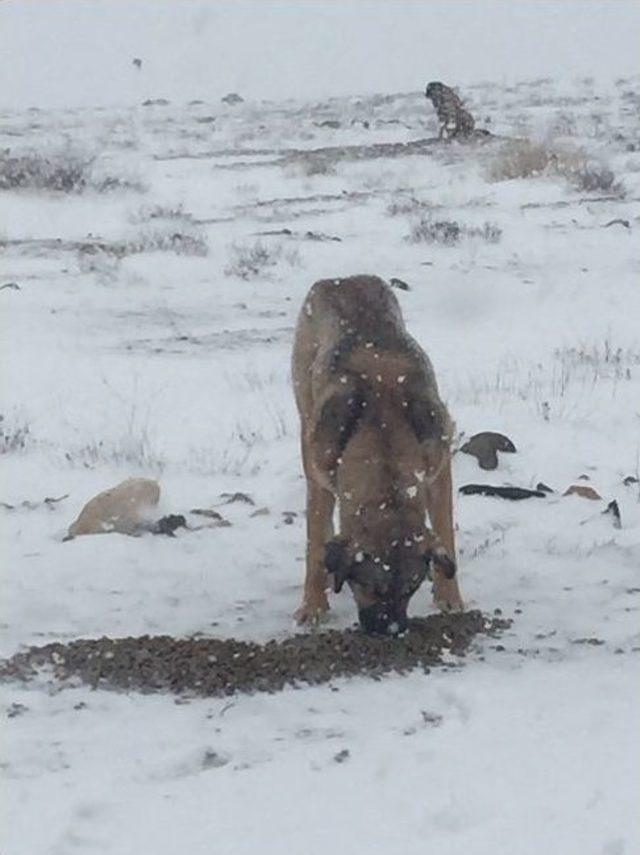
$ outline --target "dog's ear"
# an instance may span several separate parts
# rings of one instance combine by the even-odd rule
[[[333,576],[334,593],[339,593],[350,574],[352,565],[351,558],[347,544],[344,540],[335,539],[325,543],[325,553],[324,557],[326,570]]]
[[[407,400],[406,414],[410,425],[419,442],[421,443],[426,440],[439,438],[442,432],[443,421],[441,417],[437,406],[425,398],[412,396]]]
[[[344,391],[333,395],[326,400],[321,409],[314,433],[314,444],[316,448],[317,460],[322,469],[333,472],[338,464],[341,455],[350,439],[356,430],[365,405],[364,398],[357,388],[348,388]]]
[[[424,559],[428,566],[428,575],[431,579],[431,565],[435,565],[441,570],[447,579],[451,579],[455,576],[457,568],[455,563],[441,546],[438,546],[433,549],[425,552]]]
[[[449,442],[453,427],[445,407],[439,400],[428,397],[419,389],[415,391],[409,386],[405,410],[407,421],[420,443],[430,440],[434,440],[438,443]]]

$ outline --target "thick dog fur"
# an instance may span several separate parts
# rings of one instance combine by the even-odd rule
[[[450,462],[451,420],[440,398],[432,367],[425,353],[407,332],[396,296],[381,278],[365,275],[320,281],[312,285],[298,319],[293,354],[293,381],[300,418],[303,464],[307,482],[307,545],[304,596],[296,617],[301,622],[316,622],[327,610],[328,570],[336,591],[347,581],[353,592],[364,628],[376,632],[396,631],[405,625],[408,600],[434,565],[433,587],[436,604],[445,610],[462,610],[462,603],[456,579]],[[334,539],[333,512],[336,500],[339,506],[340,535]],[[433,530],[427,528],[427,514]]]

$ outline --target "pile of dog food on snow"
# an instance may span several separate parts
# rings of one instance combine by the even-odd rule
[[[477,610],[455,615],[436,614],[411,620],[409,630],[399,637],[368,636],[357,629],[319,631],[261,644],[239,640],[210,638],[178,639],[169,636],[84,639],[29,648],[0,663],[0,678],[30,680],[45,672],[64,683],[80,681],[97,688],[111,688],[149,692],[165,691],[205,696],[231,695],[236,692],[277,691],[288,685],[325,683],[339,677],[362,675],[378,678],[388,672],[405,672],[418,668],[425,670],[442,663],[447,654],[464,655],[476,635],[498,636],[511,622],[499,617],[487,617]]]

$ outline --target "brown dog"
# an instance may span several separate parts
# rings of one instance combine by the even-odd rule
[[[381,278],[365,275],[317,282],[311,287],[298,319],[293,354],[293,377],[296,400],[300,415],[303,464],[307,482],[307,540],[306,573],[303,601],[295,617],[301,622],[316,622],[327,610],[327,571],[332,574],[334,591],[339,591],[346,580],[352,589],[363,628],[372,632],[397,632],[405,628],[407,603],[435,564],[433,584],[436,605],[445,610],[463,609],[456,578],[450,462],[451,421],[439,395],[433,369],[425,353],[407,332],[396,297]],[[333,514],[336,498],[339,504],[340,536],[333,540]],[[427,513],[434,531],[426,528]]]

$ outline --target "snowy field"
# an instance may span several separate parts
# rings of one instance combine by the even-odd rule
[[[0,655],[9,656],[25,645],[85,637],[163,634],[264,640],[297,632],[291,617],[301,596],[304,544],[304,490],[289,369],[293,325],[306,291],[316,279],[365,272],[406,281],[411,290],[397,292],[410,330],[429,353],[460,435],[489,429],[507,433],[519,450],[485,473],[464,453],[454,456],[454,482],[552,486],[550,497],[514,503],[484,497],[456,496],[460,582],[467,606],[514,619],[501,641],[482,639],[466,659],[428,674],[336,681],[333,685],[217,700],[4,683],[2,691],[2,855],[142,855],[271,853],[531,855],[632,855],[640,851],[638,705],[640,634],[640,378],[640,195],[639,78],[614,82],[537,80],[509,87],[485,83],[463,91],[479,125],[502,137],[532,140],[505,153],[503,141],[384,147],[436,136],[436,119],[421,93],[299,102],[153,104],[132,109],[32,110],[1,115],[0,294],[3,315],[0,444],[0,533],[3,545]],[[232,525],[179,532],[176,538],[105,535],[61,541],[87,499],[133,474],[159,479],[163,513],[215,507]],[[331,626],[348,627],[356,616],[347,592],[332,600]],[[592,485],[602,501],[562,495],[574,483]],[[411,603],[416,615],[433,608],[425,588]],[[222,494],[239,491],[255,502],[223,505]],[[604,510],[614,498],[620,507],[621,529]],[[60,179],[74,189],[50,189]]]

